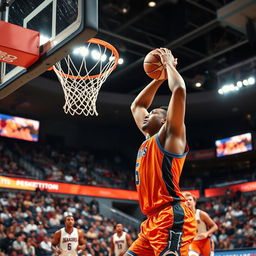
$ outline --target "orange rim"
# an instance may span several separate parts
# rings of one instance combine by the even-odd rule
[[[116,67],[118,63],[119,55],[119,54],[115,47],[109,43],[99,39],[95,38],[90,38],[92,39],[88,40],[88,43],[98,44],[103,46],[107,48],[112,51],[115,57],[115,63],[113,67],[112,67],[108,70],[103,73],[95,75],[89,76],[75,76],[67,74],[56,69],[56,67],[54,70],[54,66],[51,67],[47,70],[49,71],[53,70],[59,74],[64,77],[66,77],[74,79],[91,79],[104,76],[106,74],[113,71]]]

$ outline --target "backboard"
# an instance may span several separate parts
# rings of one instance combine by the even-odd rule
[[[74,47],[85,43],[97,33],[98,25],[98,0],[17,0],[5,1],[7,6],[0,15],[1,20],[40,32],[40,57],[38,61],[28,68],[16,67],[0,61],[0,99],[5,97],[23,85],[46,71],[56,63],[70,53]],[[14,40],[20,40],[18,38]]]

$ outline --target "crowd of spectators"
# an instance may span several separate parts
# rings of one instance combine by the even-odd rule
[[[29,177],[33,178],[30,170],[23,168],[18,165],[18,160],[21,159],[25,160],[38,169],[42,175],[42,179],[51,181],[72,183],[93,186],[97,186],[135,190],[134,173],[134,163],[135,159],[128,159],[118,154],[111,154],[111,152],[95,152],[92,150],[81,150],[58,147],[36,143],[21,142],[8,140],[0,142],[0,175]],[[210,166],[199,175],[197,169],[193,170],[189,169],[185,166],[181,180],[181,188],[199,189],[202,191],[206,188],[218,185],[220,181],[225,183],[237,181],[245,182],[255,180],[256,176],[256,161],[247,161],[245,165],[244,160],[241,164],[235,167],[222,167],[217,170]],[[218,175],[209,179],[209,174],[218,172]],[[6,154],[7,148],[13,154]]]
[[[218,230],[212,237],[215,243],[215,248],[219,249],[226,250],[245,248],[256,248],[256,238],[255,240],[256,232],[256,193],[248,195],[243,194],[240,191],[234,192],[227,190],[225,196],[217,197],[212,199],[208,199],[206,202],[198,203],[197,207],[207,212],[212,218],[218,226]]]
[[[23,177],[27,175],[29,177],[31,176],[31,172],[30,174],[29,170],[25,170],[25,169],[20,167],[16,161],[8,153],[8,151],[6,151],[5,144],[1,143],[0,144],[0,175],[15,176],[13,175],[23,176]]]
[[[24,176],[32,178],[30,170],[18,168],[18,159],[22,158],[38,169],[41,173],[44,180],[80,184],[92,186],[96,186],[127,189],[134,190],[135,188],[133,166],[130,161],[119,155],[111,154],[107,154],[107,152],[97,152],[71,149],[67,148],[59,148],[48,145],[38,144],[33,144],[31,147],[31,143],[27,144],[26,142],[0,142],[0,157],[3,161],[0,165],[0,175],[2,170],[2,174],[9,176]],[[11,155],[6,153],[9,149],[12,153]]]
[[[87,240],[87,248],[83,255],[108,255],[110,235],[113,231],[115,220],[109,220],[101,215],[96,201],[89,203],[77,197],[72,198],[56,197],[48,193],[37,192],[39,193],[1,193],[0,200],[0,256],[7,255],[13,256],[18,255],[28,256],[33,255],[51,255],[50,244],[52,234],[63,224],[63,216],[66,211],[73,211],[78,226],[84,230]],[[54,181],[115,188],[134,189],[134,176],[128,160],[118,155],[111,155],[104,152],[83,151],[71,149],[59,149],[48,145],[34,144],[33,148],[31,144],[7,141],[9,142],[0,142],[0,175],[29,177],[33,178],[31,172],[18,164],[20,157],[34,166],[43,173],[43,179]],[[198,208],[207,211],[217,224],[220,229],[213,236],[216,249],[231,249],[256,247],[256,196],[242,194],[238,192],[227,191],[225,196],[199,203]],[[223,170],[223,175],[227,174],[225,180],[218,176],[218,180],[233,182],[235,175],[245,178],[250,176],[255,178],[256,171],[251,171],[252,164],[243,167],[243,177],[237,172],[232,172],[232,176],[229,172]],[[189,187],[201,187],[205,185],[204,176],[200,178],[183,177],[182,183]],[[135,240],[137,233],[132,228],[127,229]],[[211,179],[212,185],[215,179]]]
[[[58,197],[45,191],[38,190],[34,192],[21,193],[1,192],[0,203],[0,256],[35,256],[52,255],[51,244],[51,239],[54,232],[63,226],[63,221],[64,217],[67,212],[72,213],[76,221],[76,227],[81,228],[84,232],[86,240],[86,250],[80,255],[95,256],[102,256],[109,255],[109,250],[110,238],[114,231],[114,227],[117,221],[105,217],[100,214],[98,201],[94,199],[87,201],[83,198],[73,197]],[[128,231],[135,240],[138,232],[131,227],[126,227],[126,231]]]
[[[80,255],[95,256],[100,256],[109,255],[110,236],[113,234],[116,221],[102,216],[98,201],[94,199],[90,200],[83,197],[76,197],[59,196],[38,190],[35,192],[20,192],[16,193],[8,192],[1,192],[0,201],[0,256],[17,256],[52,255],[51,246],[51,238],[54,232],[63,226],[63,218],[66,212],[70,212],[74,215],[77,227],[83,229],[86,240],[86,250]],[[197,207],[208,212],[217,224],[219,229],[212,237],[215,243],[215,248],[226,250],[246,248],[256,248],[256,242],[255,238],[256,232],[256,194],[246,195],[238,192],[234,194],[228,190],[226,195],[221,197],[210,199],[204,202],[199,202]],[[126,231],[129,232],[134,241],[137,236],[137,230],[131,227],[126,227]]]

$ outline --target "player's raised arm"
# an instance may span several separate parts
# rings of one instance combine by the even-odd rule
[[[57,230],[53,236],[52,241],[51,240],[52,245],[51,247],[53,251],[56,255],[60,255],[62,252],[63,251],[59,248],[58,247],[58,246],[60,242],[61,232],[59,229],[58,232]]]
[[[153,80],[141,91],[132,103],[131,106],[131,111],[137,126],[144,135],[146,136],[146,132],[142,129],[144,121],[148,114],[149,114],[147,110],[151,105],[155,95],[158,89],[165,80]]]
[[[179,154],[183,154],[185,149],[186,139],[186,135],[184,121],[185,117],[186,97],[186,90],[185,83],[183,79],[176,69],[176,60],[173,56],[170,50],[161,48],[159,51],[162,61],[166,66],[167,73],[168,77],[168,85],[172,93],[171,98],[169,102],[166,119],[166,123],[161,132],[162,136],[163,145],[166,150],[173,153]]]

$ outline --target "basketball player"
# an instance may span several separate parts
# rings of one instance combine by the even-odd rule
[[[196,236],[191,244],[190,243],[189,250],[189,256],[210,256],[214,255],[214,248],[212,248],[212,243],[210,238],[211,236],[218,228],[216,224],[207,213],[201,210],[195,208],[196,204],[196,198],[189,192],[185,192],[184,195],[186,199],[186,204],[195,212],[197,223],[197,232]]]
[[[131,245],[132,244],[132,240],[130,235],[123,231],[123,224],[119,223],[120,224],[117,224],[115,229],[116,233],[113,234],[111,238],[110,251],[110,256],[123,256],[124,254]]]
[[[73,226],[75,222],[72,215],[67,215],[64,220],[65,227],[55,232],[55,233],[52,240],[52,250],[56,253],[54,254],[59,255],[76,256],[78,251],[86,249],[85,248],[85,242],[84,235],[83,231],[79,230]]]
[[[141,231],[138,238],[128,250],[125,256],[160,256],[175,255],[188,256],[188,244],[193,240],[196,230],[196,223],[193,211],[185,204],[185,200],[179,186],[179,181],[185,159],[188,149],[186,145],[186,131],[184,123],[186,99],[186,90],[184,81],[175,68],[177,61],[169,50],[164,48],[158,49],[161,60],[167,71],[169,88],[172,93],[168,108],[154,108],[149,114],[148,110],[158,89],[164,81],[154,80],[145,87],[134,100],[131,106],[131,110],[136,123],[141,132],[145,135],[146,139],[140,147],[137,156],[136,168],[135,172],[136,176],[136,185],[138,193],[140,205],[143,214],[147,215],[147,219],[141,224]]]

